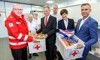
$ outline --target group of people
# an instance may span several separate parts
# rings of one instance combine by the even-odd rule
[[[54,60],[57,56],[56,57],[57,49],[55,45],[56,41],[56,32],[59,32],[59,29],[65,30],[70,29],[74,29],[75,31],[76,36],[80,38],[80,39],[84,41],[84,44],[77,44],[77,49],[80,49],[84,47],[83,57],[82,58],[74,59],[77,60],[86,60],[88,54],[91,49],[91,46],[97,42],[98,40],[98,25],[97,21],[90,16],[91,9],[91,5],[87,3],[85,3],[81,5],[81,12],[82,18],[78,20],[77,25],[74,24],[74,19],[72,19],[68,18],[68,13],[67,9],[62,9],[60,12],[60,16],[58,13],[58,6],[56,5],[54,5],[53,9],[53,13],[54,14],[50,15],[50,10],[49,6],[45,5],[43,8],[43,11],[44,17],[41,18],[41,22],[40,27],[39,29],[35,27],[33,28],[29,27],[29,30],[28,27],[26,20],[24,19],[24,15],[22,13],[22,9],[20,5],[18,4],[14,4],[13,8],[10,15],[9,16],[6,20],[5,23],[5,25],[8,31],[9,39],[9,44],[11,49],[12,55],[14,58],[14,60],[27,60],[27,42],[33,42],[31,41],[35,42],[37,41],[35,37],[34,39],[34,35],[32,36],[28,35],[29,31],[33,32],[32,33],[32,34],[37,34],[39,33],[46,34],[47,37],[45,41],[46,41],[46,50],[45,52],[46,60]],[[58,51],[58,55],[59,59],[58,57],[59,60],[63,60],[63,59],[60,53]],[[32,19],[28,18],[29,22],[32,22]],[[32,14],[27,17],[31,17],[33,18]],[[35,23],[34,23],[32,27],[33,27]],[[35,33],[34,32],[31,31],[35,31]]]

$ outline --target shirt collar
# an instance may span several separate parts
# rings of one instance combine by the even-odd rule
[[[68,18],[67,21],[65,19],[64,22],[68,23]]]
[[[50,15],[49,16],[48,14],[47,19],[49,19]],[[45,17],[46,19],[46,16]]]
[[[54,14],[52,15],[57,16],[59,14]]]
[[[89,17],[88,15],[88,17],[84,19],[82,17],[82,22],[83,20],[86,21]]]

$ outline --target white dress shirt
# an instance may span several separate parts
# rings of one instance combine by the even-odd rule
[[[47,18],[49,20],[50,15],[48,15]],[[44,19],[45,21],[46,19],[46,15]]]
[[[79,26],[79,31],[80,29],[86,20],[87,20],[89,16],[88,17],[83,20],[83,18]]]
[[[49,21],[50,14],[49,16],[48,14],[47,19]],[[45,15],[44,22],[45,24],[46,17]],[[49,23],[48,21],[47,25]]]
[[[58,21],[62,19],[61,15],[58,14],[54,15],[55,14],[51,15],[57,18],[57,22]]]
[[[64,24],[67,30],[68,24],[68,19],[67,21],[65,20],[64,19]]]
[[[62,19],[61,15],[57,14],[55,15],[53,14],[52,16],[56,17],[57,21],[57,29],[58,27],[58,21]]]

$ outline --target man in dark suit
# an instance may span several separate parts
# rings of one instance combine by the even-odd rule
[[[46,49],[47,49],[45,53],[46,56],[46,60],[54,60],[54,48],[56,37],[56,26],[57,22],[56,24],[56,18],[50,15],[50,8],[48,6],[44,6],[43,11],[43,12],[45,16],[46,17],[41,18],[41,28],[36,32],[38,33],[42,32],[42,34],[46,34],[47,35],[46,42]]]
[[[93,19],[93,18],[89,16],[91,11],[91,5],[87,3],[84,4],[82,4],[81,7],[81,15],[83,16],[81,20],[80,18],[77,23],[76,30],[76,34],[80,39],[84,41],[84,44],[78,44],[77,47],[79,49],[83,47],[85,47],[83,54],[83,57],[75,60],[86,60],[86,58],[90,50],[92,45],[96,43],[98,40],[98,25],[97,21]]]

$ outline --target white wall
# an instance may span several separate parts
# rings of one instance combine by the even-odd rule
[[[7,33],[4,23],[5,23],[5,19],[6,19],[5,15],[4,2],[0,2],[0,7],[1,5],[0,10],[0,38],[5,37],[9,36],[7,34]]]
[[[81,13],[81,5],[75,5],[77,6],[65,7],[64,9],[67,9],[68,11],[68,16],[69,18],[73,18],[77,23],[78,19],[82,18]],[[90,16],[92,16],[95,20],[99,21],[98,22],[100,26],[100,10],[99,6],[100,8],[100,3],[91,3],[91,8],[92,10]],[[62,7],[61,9],[59,9],[59,13],[61,10],[62,9],[63,9]]]
[[[5,37],[9,36],[7,35],[7,31],[4,24],[5,24],[5,13],[0,13],[1,14],[0,19],[0,38]]]
[[[59,7],[60,8],[69,6],[78,5],[84,3],[96,3],[100,2],[100,0],[65,0],[67,1],[63,1],[63,3],[57,4]],[[52,10],[52,8],[54,4],[50,5],[51,8]],[[56,5],[56,2],[55,3]]]

